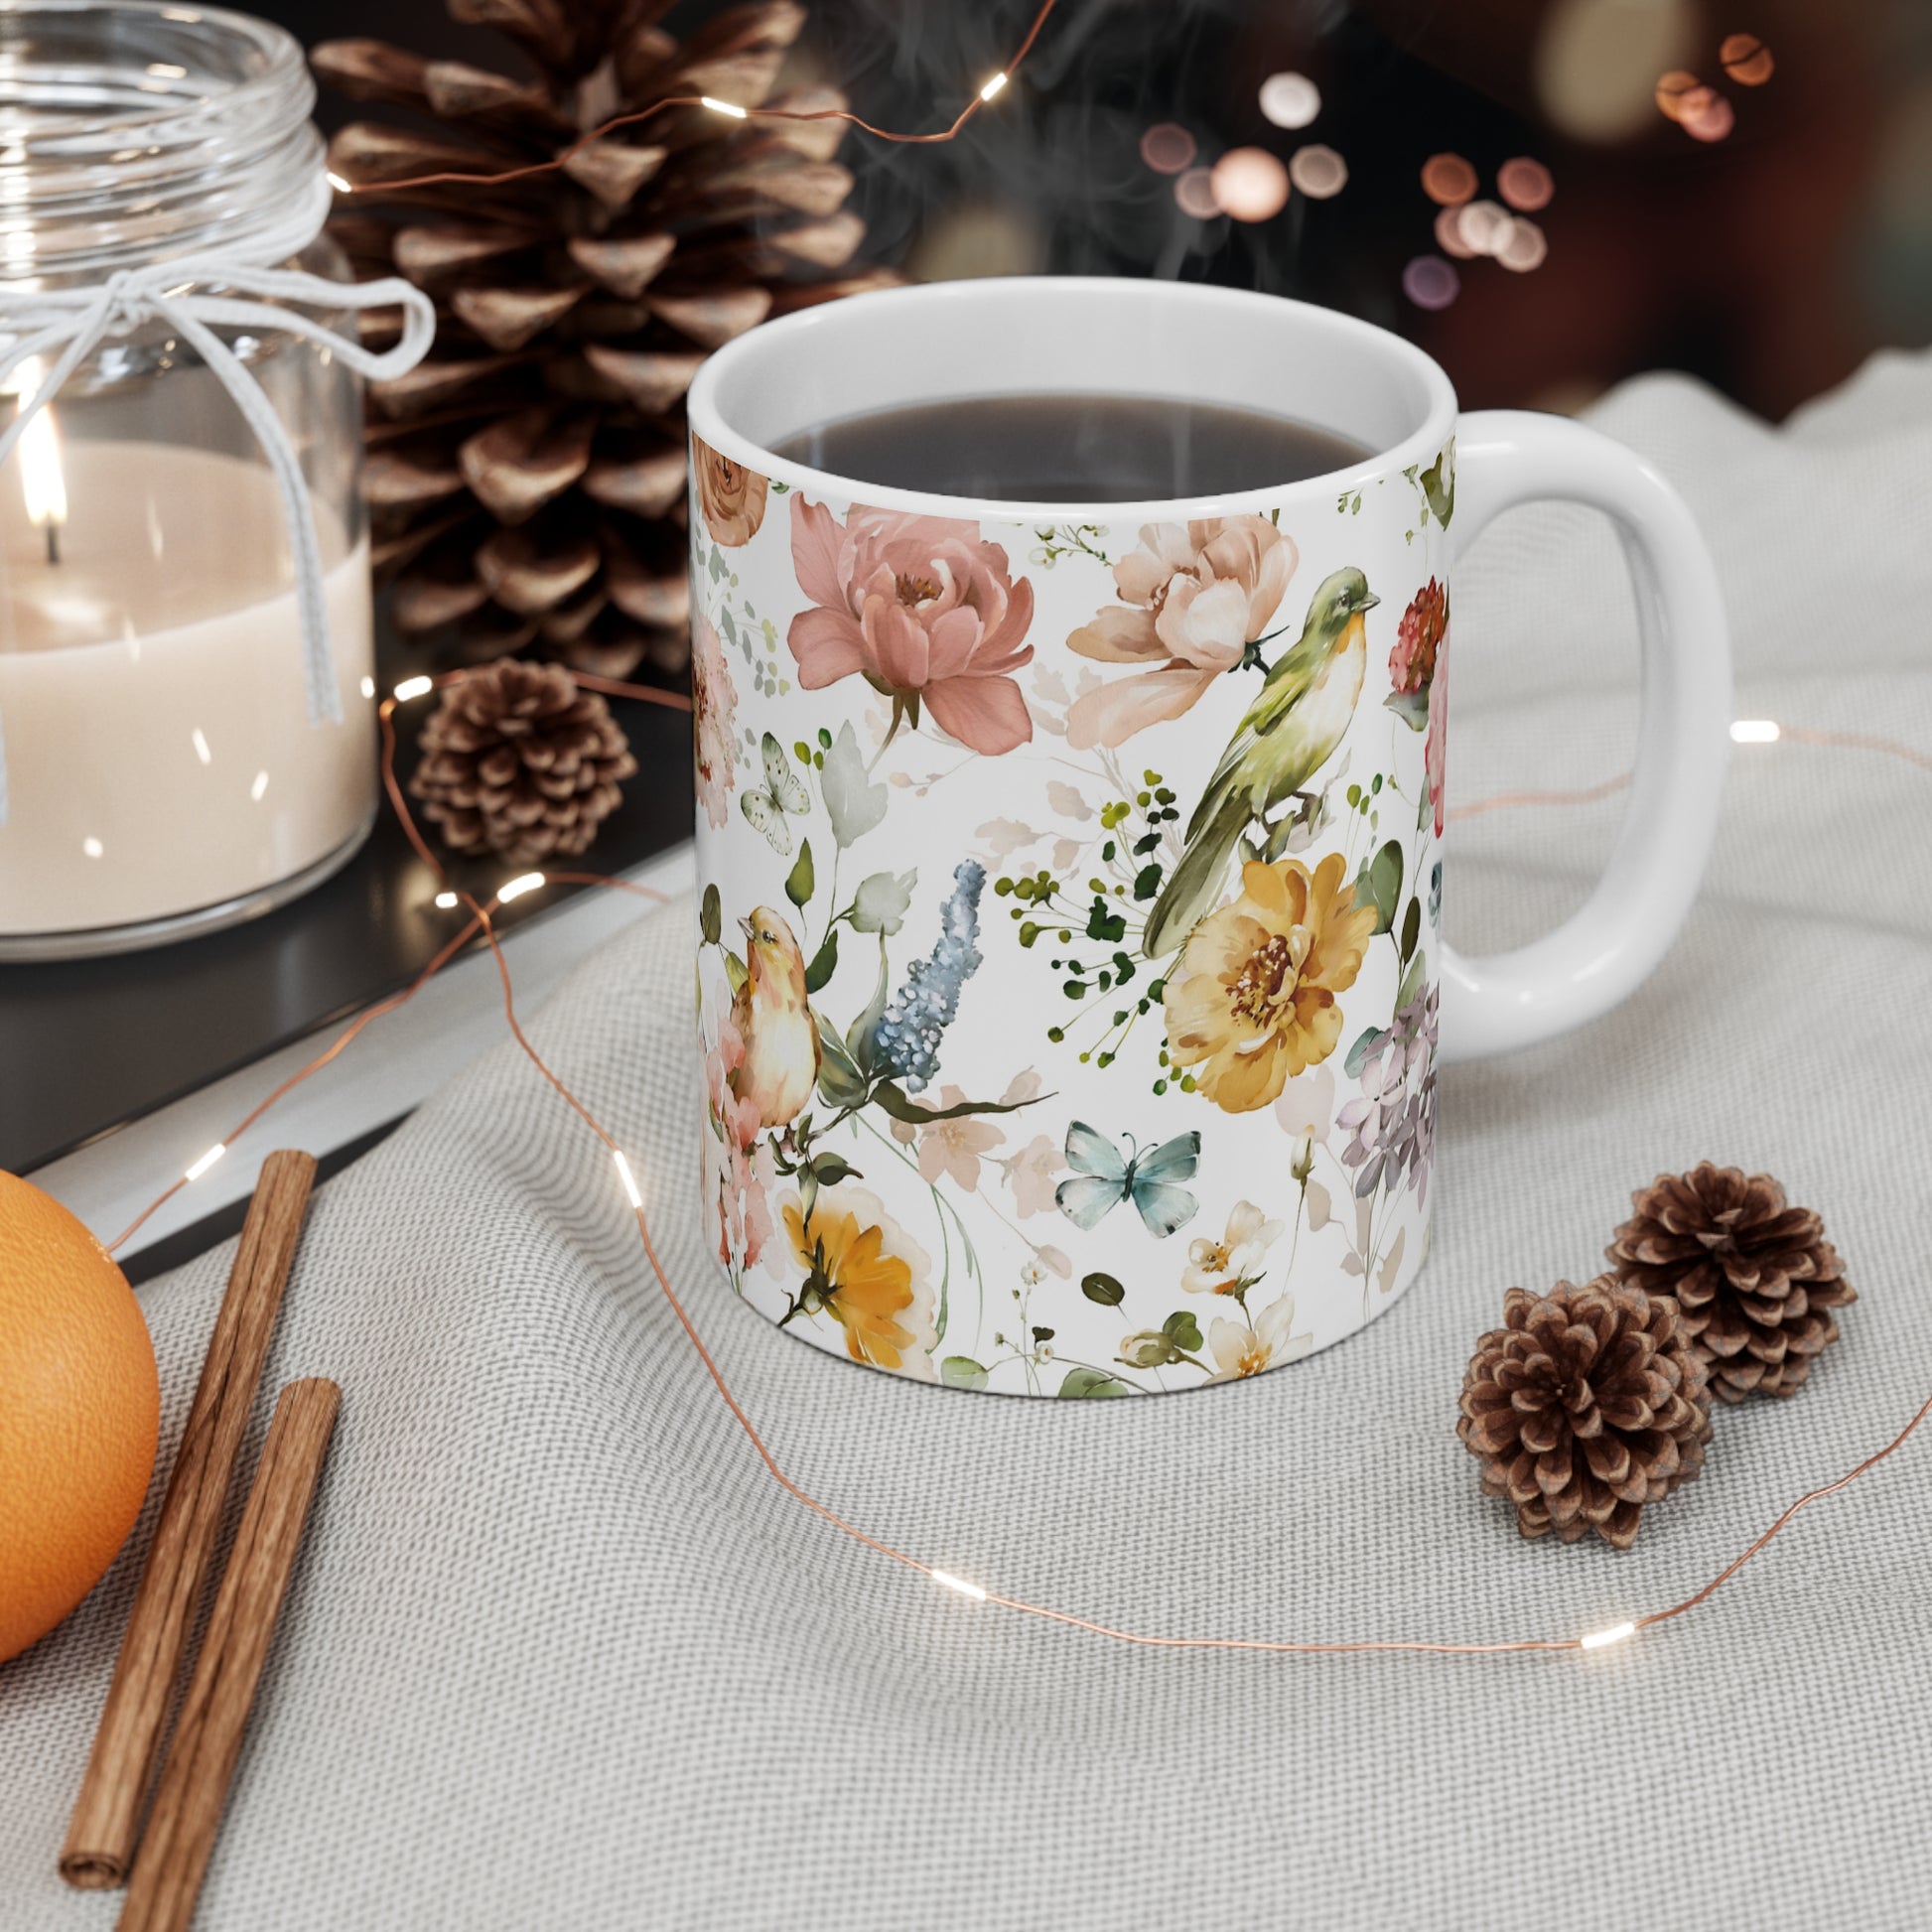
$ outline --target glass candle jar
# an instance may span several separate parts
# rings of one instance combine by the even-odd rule
[[[291,530],[292,500],[227,379],[167,315],[128,311],[87,349],[46,406],[30,414],[0,475],[0,735],[7,770],[0,835],[0,959],[67,957],[152,945],[253,916],[320,882],[349,859],[370,830],[376,806],[369,546],[359,495],[361,380],[342,350],[314,333],[212,315],[225,286],[213,263],[346,278],[341,254],[319,231],[330,200],[306,60],[287,32],[233,12],[122,0],[12,0],[0,13],[0,349],[31,339],[29,292],[112,290],[164,263],[196,266],[166,297],[209,296],[203,315],[274,411],[306,483],[327,632],[332,705],[305,678],[303,603]],[[59,366],[54,350],[33,355],[7,378],[0,429]]]

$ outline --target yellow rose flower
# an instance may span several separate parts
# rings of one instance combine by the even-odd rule
[[[867,1189],[847,1184],[819,1192],[808,1222],[796,1194],[784,1202],[782,1212],[791,1250],[808,1277],[798,1299],[802,1311],[828,1313],[843,1327],[848,1351],[854,1360],[922,1379],[936,1378],[930,1352],[936,1344],[928,1256],[885,1210],[882,1202]]]
[[[1327,1057],[1337,1045],[1343,1019],[1334,996],[1354,984],[1377,920],[1373,906],[1356,906],[1341,855],[1329,854],[1312,873],[1295,859],[1245,865],[1238,898],[1202,918],[1167,979],[1164,996],[1171,1061],[1193,1071],[1199,1091],[1225,1111],[1241,1114],[1267,1106],[1281,1094],[1289,1079]]]

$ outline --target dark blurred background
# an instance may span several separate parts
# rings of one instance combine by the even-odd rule
[[[1932,5],[1923,0],[1062,0],[1020,77],[953,145],[903,149],[852,134],[839,156],[859,177],[854,204],[870,226],[866,255],[921,278],[1046,270],[1176,276],[1271,289],[1346,309],[1415,338],[1445,362],[1467,404],[1576,408],[1627,373],[1660,366],[1689,370],[1773,420],[1844,377],[1874,347],[1932,340]],[[793,69],[839,84],[868,118],[906,129],[938,127],[1019,43],[1037,0],[817,0]],[[307,41],[361,33],[500,69],[515,58],[492,34],[453,23],[438,0],[270,0],[261,8]],[[1423,169],[1444,153],[1473,166],[1476,201],[1499,203],[1498,168],[1522,156],[1544,165],[1551,192],[1504,259],[1450,259],[1457,240],[1496,235],[1495,216],[1449,217],[1446,247]],[[1296,166],[1318,191],[1347,170],[1339,193],[1292,193],[1278,213],[1246,222],[1214,209],[1212,196],[1265,209],[1278,177],[1252,155],[1208,173],[1229,150],[1260,149],[1287,165],[1311,144],[1325,151]],[[1264,112],[1264,82],[1282,73],[1305,77],[1320,105],[1305,126],[1279,125]],[[1311,90],[1278,82],[1269,102],[1306,115]],[[723,10],[694,3],[664,12],[673,32]],[[1658,81],[1674,73],[1676,116],[1659,108]],[[326,124],[345,118],[344,103],[324,99]]]

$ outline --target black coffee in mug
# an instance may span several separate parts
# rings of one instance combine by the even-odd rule
[[[961,398],[847,416],[773,443],[778,457],[862,483],[920,491],[1020,502],[1127,502],[1216,495],[1290,484],[1354,466],[1371,453],[1352,440],[1284,416],[1175,398],[1059,392]]]

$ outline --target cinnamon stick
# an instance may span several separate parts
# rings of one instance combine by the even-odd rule
[[[118,1924],[121,1932],[185,1932],[192,1920],[252,1707],[338,1414],[342,1392],[334,1381],[310,1378],[282,1389],[193,1678],[177,1725]]]
[[[232,1476],[298,1241],[316,1170],[313,1156],[282,1150],[268,1155],[261,1171],[119,1653],[112,1682],[61,1857],[61,1875],[77,1888],[110,1888],[126,1882],[147,1790],[192,1623],[200,1601]]]

